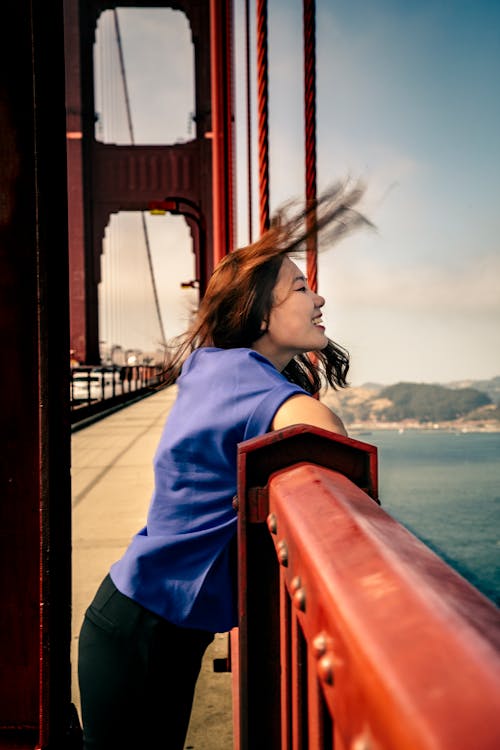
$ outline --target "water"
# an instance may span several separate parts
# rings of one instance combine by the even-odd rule
[[[425,543],[486,596],[500,606],[500,433],[458,433],[430,431],[374,431],[367,435],[358,435],[360,439],[378,446],[380,495],[383,508]]]

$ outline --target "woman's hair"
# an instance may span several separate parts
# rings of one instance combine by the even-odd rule
[[[274,218],[270,229],[258,240],[225,256],[213,272],[195,319],[189,330],[177,342],[176,351],[167,368],[168,380],[175,380],[187,355],[199,347],[212,346],[224,349],[250,347],[263,333],[262,322],[268,320],[273,304],[273,291],[285,256],[300,257],[305,255],[307,239],[316,232],[318,247],[330,246],[355,227],[371,223],[354,208],[365,191],[360,184],[350,188],[337,184],[319,198],[313,206],[297,208],[296,204],[290,203],[280,209]],[[350,358],[346,350],[329,340],[327,346],[310,357],[304,354],[296,355],[282,372],[288,380],[299,385],[312,395],[319,391],[324,380],[334,387],[345,387]]]

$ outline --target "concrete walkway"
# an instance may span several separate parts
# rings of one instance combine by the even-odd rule
[[[72,441],[73,535],[73,606],[72,649],[73,701],[79,710],[80,705],[76,675],[78,635],[85,610],[110,566],[123,552],[133,534],[143,526],[153,487],[152,461],[166,417],[175,397],[175,385],[138,402],[73,434]],[[231,674],[213,672],[213,659],[227,656],[227,634],[218,634],[207,652],[198,684],[190,727],[185,747],[194,750],[232,750]]]

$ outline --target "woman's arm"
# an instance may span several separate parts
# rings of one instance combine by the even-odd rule
[[[290,398],[283,403],[277,411],[271,424],[271,429],[275,430],[296,424],[308,424],[322,428],[342,435],[347,436],[347,432],[340,418],[336,415],[324,404],[314,398],[306,395],[298,394]]]

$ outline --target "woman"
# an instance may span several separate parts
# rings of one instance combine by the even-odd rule
[[[320,313],[325,300],[309,288],[304,275],[289,255],[300,250],[306,237],[303,211],[288,221],[277,223],[259,242],[226,256],[213,274],[193,326],[170,365],[171,380],[178,378],[178,396],[169,416],[154,459],[155,487],[145,527],[135,535],[123,556],[111,568],[86,613],[79,640],[79,673],[85,748],[104,750],[119,748],[182,750],[187,730],[196,680],[204,651],[216,632],[226,632],[237,624],[234,587],[236,514],[231,502],[236,490],[237,443],[294,423],[307,423],[346,435],[343,423],[324,404],[312,397],[321,388],[321,377],[335,387],[344,387],[349,364],[347,352],[327,338]],[[314,207],[315,229],[327,229],[333,239],[364,220],[352,207],[362,195],[358,188],[346,194],[338,187]],[[305,355],[315,351],[315,363]]]

